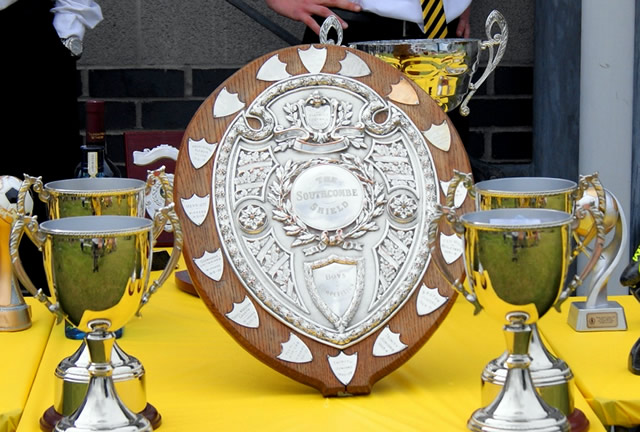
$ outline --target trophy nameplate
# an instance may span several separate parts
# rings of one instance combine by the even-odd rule
[[[568,321],[573,328],[582,331],[624,330],[626,330],[626,321],[623,308],[617,301],[608,301],[595,308],[586,308],[586,302],[574,302],[579,304],[571,306],[568,316]]]
[[[254,60],[228,79],[205,100],[186,129],[176,167],[174,196],[185,240],[184,257],[197,292],[220,323],[247,350],[273,368],[328,395],[369,393],[373,384],[408,360],[429,338],[452,307],[456,295],[432,263],[428,245],[428,228],[437,204],[445,199],[439,182],[452,178],[454,170],[471,171],[460,138],[445,114],[430,97],[401,72],[369,54],[341,46],[320,44],[286,48]],[[452,273],[462,273],[462,259],[448,264]],[[446,235],[456,237],[452,230],[445,227]],[[447,248],[460,243],[452,238]]]

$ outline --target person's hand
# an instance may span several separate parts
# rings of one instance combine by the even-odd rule
[[[266,4],[273,10],[279,14],[294,20],[302,22],[310,28],[317,34],[319,34],[320,28],[319,24],[313,19],[313,15],[325,18],[331,15],[336,15],[328,8],[333,7],[354,12],[360,12],[361,8],[359,4],[346,0],[266,0]],[[340,17],[336,16],[344,29],[348,28],[346,23]]]
[[[456,37],[467,38],[470,36],[470,11],[471,5],[459,16],[458,24],[456,30]]]

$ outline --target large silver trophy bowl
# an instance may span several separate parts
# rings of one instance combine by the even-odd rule
[[[557,210],[575,215],[579,223],[574,232],[574,238],[584,230],[580,229],[588,220],[591,237],[585,241],[593,241],[594,250],[602,250],[602,238],[595,235],[604,229],[602,221],[591,216],[591,211],[600,214],[604,209],[604,190],[600,184],[597,174],[581,176],[578,182],[560,178],[538,177],[517,177],[486,180],[473,184],[471,176],[465,173],[456,172],[448,186],[447,203],[448,208],[455,208],[463,201],[467,193],[475,200],[475,206],[478,211],[506,208],[537,208]],[[529,367],[534,385],[542,399],[549,404],[561,410],[568,418],[573,432],[586,430],[589,424],[587,418],[580,410],[575,408],[571,384],[573,373],[565,361],[555,356],[546,348],[538,331],[537,323],[531,324],[532,336],[529,353],[532,359]],[[482,398],[485,403],[492,401],[504,386],[508,370],[506,363],[508,355],[507,351],[487,364],[482,373]],[[579,242],[570,256],[571,261],[584,249],[584,242]],[[586,196],[593,198],[588,207],[580,204]],[[589,272],[583,272],[579,277],[581,282]],[[591,270],[598,264],[592,264]]]
[[[20,188],[17,211],[20,215],[29,190],[33,190],[38,198],[46,204],[49,220],[80,216],[95,216],[110,215],[140,217],[145,217],[145,199],[158,184],[165,191],[166,205],[173,201],[170,183],[163,167],[148,173],[147,181],[128,178],[81,178],[67,179],[44,183],[41,178],[25,175]],[[90,380],[88,348],[84,340],[75,352],[61,361],[55,371],[54,404],[44,412],[40,421],[42,429],[48,431],[64,416],[68,416],[78,408],[82,401]],[[147,402],[145,372],[144,368],[139,360],[125,352],[115,341],[111,354],[111,361],[114,368],[112,377],[121,399],[135,412],[143,414],[151,423],[154,428],[161,424],[161,416],[153,405]],[[177,228],[178,235],[174,237],[174,248],[168,266],[175,267],[180,255],[182,238]],[[166,206],[162,210],[173,227],[179,225],[173,209]],[[153,234],[155,239],[162,233],[163,227],[154,227]],[[150,291],[155,291],[163,282],[156,281]],[[85,253],[94,253],[90,248],[84,247]]]
[[[164,226],[167,218],[158,212],[154,220],[128,216],[81,216],[51,220],[38,224],[35,218],[19,218],[12,229],[10,247],[13,266],[18,277],[35,298],[41,301],[60,320],[64,319],[73,326],[86,333],[85,340],[90,359],[88,369],[90,378],[84,399],[78,408],[71,415],[63,417],[55,426],[55,431],[93,431],[97,430],[128,431],[152,431],[150,421],[141,414],[132,412],[118,397],[112,377],[113,367],[111,360],[115,338],[114,332],[125,325],[148,299],[151,294],[149,280],[153,248],[154,226]],[[35,287],[24,270],[17,251],[23,232],[42,250],[44,267],[52,294],[51,300]],[[173,269],[168,265],[159,279],[165,280]]]
[[[485,28],[488,40],[482,41],[478,39],[431,39],[385,40],[351,43],[349,47],[361,50],[382,59],[405,73],[433,98],[445,112],[449,112],[460,106],[460,113],[465,116],[469,114],[468,102],[485,80],[495,69],[502,58],[508,41],[508,27],[504,16],[495,9],[487,17]],[[481,51],[488,50],[489,56],[485,70],[477,81],[472,82],[472,78],[478,67]],[[492,27],[497,24],[499,28],[499,33],[492,34]]]
[[[460,279],[452,283],[478,310],[483,309],[504,325],[508,354],[505,362],[508,369],[505,383],[500,392],[492,402],[472,414],[467,425],[472,431],[569,431],[569,423],[564,413],[544,401],[535,390],[530,373],[529,343],[531,338],[531,324],[535,323],[553,306],[558,306],[576,287],[575,280],[564,287],[571,254],[571,231],[576,219],[569,213],[548,209],[498,209],[467,213],[459,218],[450,208],[439,206],[440,212],[430,226],[430,244],[435,245],[439,230],[438,226],[445,216],[456,232],[464,237],[464,260],[467,282],[465,287]],[[441,261],[441,257],[434,253],[435,262]],[[446,267],[439,265],[446,275]],[[451,275],[446,277],[453,282]]]

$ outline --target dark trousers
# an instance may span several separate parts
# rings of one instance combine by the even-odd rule
[[[72,177],[75,165],[79,162],[79,148],[80,142],[77,99],[80,89],[79,78],[74,59],[62,44],[52,24],[53,14],[49,12],[53,2],[47,0],[20,0],[0,12],[0,36],[3,41],[0,68],[0,84],[3,88],[0,103],[3,113],[0,117],[0,145],[6,150],[18,150],[20,156],[16,158],[0,157],[0,175],[10,175],[21,177],[25,173],[36,176],[42,176],[45,182],[53,180]]]
[[[80,142],[77,98],[80,90],[79,77],[74,59],[62,44],[52,24],[53,14],[49,11],[53,4],[50,0],[19,0],[4,10],[0,10],[0,37],[2,41],[0,68],[0,113],[0,143],[2,154],[0,158],[0,175],[10,175],[22,179],[24,174],[42,177],[44,182],[73,177],[74,168],[79,161],[79,150]],[[20,254],[26,270],[38,288],[46,288],[41,255],[25,235],[21,243]],[[47,219],[45,204],[34,196],[35,212],[40,222]]]

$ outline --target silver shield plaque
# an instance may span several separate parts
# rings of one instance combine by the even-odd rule
[[[287,325],[324,344],[344,348],[366,337],[370,331],[394,314],[414,291],[428,264],[427,227],[437,199],[438,185],[430,151],[419,130],[402,110],[359,81],[326,73],[285,79],[268,88],[231,122],[215,157],[213,183],[215,194],[214,210],[218,232],[222,234],[222,248],[246,289],[268,312]]]
[[[428,229],[438,202],[444,199],[440,181],[451,179],[455,171],[471,171],[461,140],[443,110],[422,90],[401,72],[367,53],[335,45],[316,44],[289,47],[254,60],[226,80],[201,105],[185,131],[175,173],[174,193],[185,238],[185,261],[197,293],[221,325],[250,353],[281,373],[320,390],[326,396],[367,394],[374,383],[407,361],[431,337],[453,305],[456,294],[433,264],[428,244]],[[461,258],[447,264],[455,274],[463,271]],[[445,225],[443,235],[457,236]],[[460,206],[470,210],[469,199]],[[434,253],[443,255],[444,246]]]

